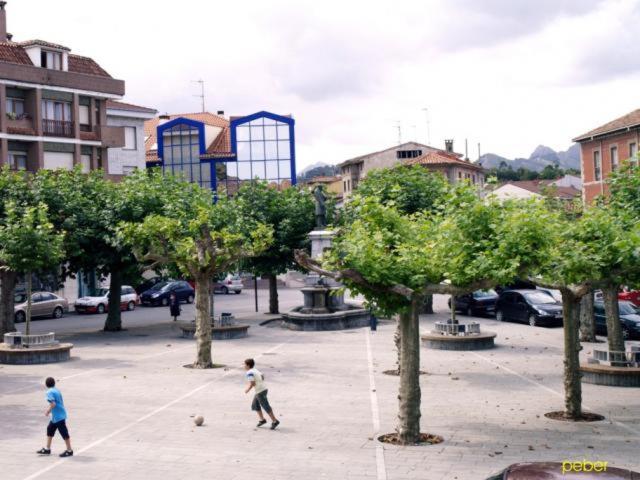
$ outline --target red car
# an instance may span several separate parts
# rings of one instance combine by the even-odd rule
[[[567,460],[562,462],[542,462],[520,463],[509,466],[504,470],[490,477],[485,480],[640,480],[640,474],[629,470],[611,467],[607,461],[591,461],[585,460],[573,461]]]
[[[636,306],[640,307],[640,290],[631,290],[623,289],[618,295],[618,300],[624,300],[628,301],[632,303]]]

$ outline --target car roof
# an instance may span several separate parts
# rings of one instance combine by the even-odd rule
[[[562,473],[562,462],[527,462],[512,465],[508,467],[505,478],[508,480],[513,479],[525,478],[533,480],[591,480],[629,480],[640,479],[640,474],[629,470],[611,467],[607,465],[607,470],[590,475],[585,475],[584,472],[570,472]]]

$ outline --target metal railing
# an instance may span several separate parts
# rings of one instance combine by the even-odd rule
[[[64,121],[47,119],[43,119],[42,122],[43,135],[51,136],[68,137],[75,137],[74,122],[68,121]]]
[[[35,346],[44,346],[57,344],[54,333],[52,332],[44,334],[28,335],[23,334],[20,332],[12,332],[4,334],[4,343],[11,348],[25,348]]]
[[[480,334],[480,324],[477,322],[463,323],[459,323],[455,324],[446,322],[435,322],[435,330],[432,332],[443,335],[457,335],[461,336],[474,335]]]

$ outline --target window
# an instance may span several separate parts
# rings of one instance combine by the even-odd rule
[[[632,161],[637,162],[638,158],[637,159],[638,151],[638,147],[636,142],[633,142],[629,144],[629,156],[631,160]]]
[[[10,152],[8,153],[9,167],[12,170],[26,170],[27,162],[27,157],[26,152]]]
[[[82,125],[89,125],[90,123],[90,107],[87,105],[80,105],[79,108],[79,123]]]
[[[8,97],[6,100],[6,112],[8,117],[12,117],[16,118],[21,117],[24,113],[24,100],[19,98],[12,98]]]
[[[136,127],[124,127],[125,143],[123,149],[130,150],[136,150]]]
[[[42,100],[42,113],[43,119],[50,120],[72,122],[71,109],[71,103],[67,102],[58,101],[50,100]]]
[[[87,173],[90,171],[91,167],[91,155],[87,154],[82,154],[80,158],[81,162],[81,169],[82,173]]]
[[[600,181],[601,179],[601,166],[600,151],[594,151],[593,153],[594,173],[594,177],[595,181]]]
[[[611,162],[611,167],[612,171],[617,169],[619,165],[618,153],[618,149],[617,146],[614,146],[610,148]]]
[[[56,52],[43,50],[41,52],[41,67],[46,68],[57,70],[62,70],[62,55],[60,52]]]
[[[398,159],[416,158],[422,155],[422,150],[398,150],[396,153]]]

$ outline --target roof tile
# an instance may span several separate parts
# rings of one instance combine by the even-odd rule
[[[574,142],[578,142],[588,140],[596,136],[602,135],[631,127],[640,126],[640,108],[607,123],[573,139]]]

